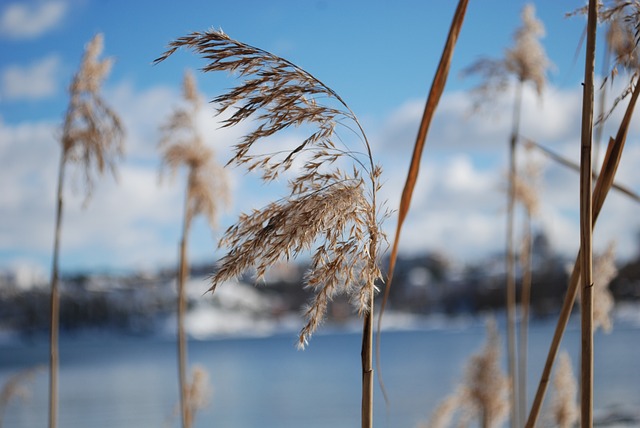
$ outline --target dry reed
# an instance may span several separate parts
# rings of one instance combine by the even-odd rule
[[[514,182],[514,193],[515,199],[523,208],[524,213],[523,228],[523,234],[520,247],[520,265],[522,269],[521,300],[521,310],[518,346],[518,403],[519,407],[518,412],[521,418],[526,418],[526,408],[528,339],[529,313],[532,278],[532,219],[539,214],[539,178],[541,174],[541,167],[535,160],[531,159],[531,154],[532,147],[526,146],[527,161]],[[524,420],[520,419],[520,426],[524,426]]]
[[[162,135],[159,147],[162,153],[161,173],[168,168],[174,176],[179,167],[184,166],[189,170],[185,192],[183,222],[177,283],[178,293],[177,303],[178,313],[177,320],[178,342],[178,369],[179,377],[181,418],[183,428],[192,427],[193,409],[189,404],[189,386],[187,378],[187,342],[184,321],[186,313],[186,293],[185,286],[188,274],[187,242],[191,224],[194,217],[201,214],[206,218],[211,226],[215,226],[220,205],[227,205],[229,200],[229,190],[226,173],[222,167],[216,163],[213,150],[205,145],[198,129],[196,120],[200,109],[201,100],[193,75],[186,71],[183,81],[183,95],[185,106],[176,109],[161,128]]]
[[[625,144],[628,131],[638,97],[640,93],[640,85],[635,85],[626,111],[615,138],[610,139],[605,155],[601,172],[597,179],[593,193],[593,214],[591,227],[594,228],[609,191],[612,187]],[[558,352],[560,343],[565,330],[577,295],[581,269],[580,263],[581,255],[579,251],[570,279],[569,284],[550,346],[529,416],[525,427],[531,428],[535,426],[544,398],[550,378],[551,371]]]
[[[470,357],[465,366],[465,374],[462,382],[453,393],[444,399],[434,411],[428,422],[419,424],[418,428],[442,428],[451,425],[457,416],[458,426],[464,427],[468,426],[470,421],[475,418],[479,420],[479,426],[487,428],[500,426],[507,414],[509,405],[508,395],[509,383],[507,375],[501,370],[501,345],[495,319],[489,318],[486,324],[487,339],[482,350]]]
[[[509,390],[509,383],[508,378],[501,369],[501,350],[500,340],[495,320],[490,318],[487,324],[487,341],[482,351],[472,356],[467,364],[464,384],[465,404],[471,407],[479,417],[483,428],[499,426],[508,412],[509,402],[507,398]]]
[[[509,375],[511,386],[511,427],[524,424],[524,416],[518,414],[516,359],[516,333],[515,329],[516,307],[514,237],[515,183],[517,175],[516,146],[520,131],[522,94],[525,83],[531,83],[540,97],[546,82],[546,73],[551,64],[539,40],[545,35],[544,25],[535,16],[535,7],[531,4],[526,4],[522,12],[522,25],[514,34],[514,45],[506,51],[504,59],[483,58],[473,63],[462,72],[466,75],[479,75],[481,82],[473,91],[476,109],[480,107],[495,95],[510,88],[510,82],[514,77],[517,82],[514,95],[512,126],[509,142],[509,174],[507,199],[506,246],[505,260],[506,276],[507,338]]]
[[[613,185],[615,177],[625,144],[628,131],[640,90],[636,82],[635,72],[630,79],[630,91],[631,97],[615,138],[610,138],[600,174],[597,179],[593,193],[593,210],[591,228],[595,227],[596,222],[609,191]],[[525,427],[530,428],[534,427],[539,414],[549,381],[552,367],[573,306],[578,290],[581,274],[581,267],[579,262],[582,258],[580,250],[570,280],[569,286],[561,310],[554,334],[529,416]],[[606,12],[614,10],[621,11],[615,8],[601,10],[601,19],[606,19]],[[635,11],[628,15],[629,19],[637,21],[638,16]],[[621,2],[622,6],[629,4],[635,6],[635,2],[631,3]]]
[[[192,426],[197,412],[207,407],[210,401],[212,393],[208,372],[202,365],[194,365],[191,374],[191,380],[188,382],[185,399],[188,410],[187,414],[188,418],[187,422],[188,426]]]
[[[581,415],[581,426],[586,428],[593,426],[593,366],[594,362],[593,339],[593,289],[592,266],[593,260],[592,251],[593,219],[592,176],[593,172],[592,163],[592,156],[594,85],[594,75],[598,5],[596,0],[590,0],[588,10],[586,53],[583,89],[580,164],[580,257],[582,283],[581,290]]]
[[[436,408],[427,422],[418,424],[418,428],[446,428],[451,424],[456,412],[462,407],[462,403],[464,398],[462,394],[458,391],[450,395],[440,402],[440,403]]]
[[[303,348],[324,317],[329,303],[337,293],[347,294],[364,320],[362,363],[363,386],[362,427],[372,427],[373,407],[372,327],[374,294],[377,290],[375,283],[381,276],[378,262],[379,246],[383,239],[376,197],[380,184],[381,168],[375,164],[367,137],[355,115],[340,96],[314,76],[290,62],[266,51],[232,39],[221,31],[211,30],[204,33],[194,33],[171,42],[169,49],[155,63],[163,61],[181,47],[192,49],[209,61],[203,68],[203,72],[222,71],[233,72],[242,80],[237,86],[214,99],[219,114],[233,108],[233,113],[223,121],[223,126],[232,126],[251,118],[257,126],[233,147],[234,155],[229,162],[259,172],[264,182],[271,182],[286,172],[290,175],[288,195],[248,214],[242,214],[237,223],[226,230],[220,245],[229,249],[212,277],[212,292],[222,283],[239,275],[250,268],[255,269],[257,279],[262,278],[269,267],[284,259],[294,257],[315,247],[305,279],[305,287],[312,289],[315,295],[305,312],[306,322],[299,335],[298,345]],[[294,149],[277,152],[255,153],[259,141],[286,129],[299,126],[316,129]],[[340,125],[356,133],[362,146],[358,151],[350,148],[335,134]]]
[[[85,195],[84,205],[87,204],[92,193],[95,176],[108,170],[115,175],[115,162],[123,156],[123,140],[124,132],[120,120],[114,111],[109,108],[100,95],[101,86],[113,65],[110,59],[99,59],[103,49],[103,35],[97,34],[85,47],[85,52],[78,71],[75,75],[69,88],[70,100],[65,116],[61,139],[61,153],[58,170],[56,215],[51,280],[50,362],[49,403],[49,428],[55,428],[57,424],[58,356],[59,302],[59,254],[63,207],[63,190],[67,163],[78,164],[83,179],[80,184],[84,187]]]

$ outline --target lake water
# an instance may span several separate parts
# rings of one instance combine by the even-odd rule
[[[315,335],[306,351],[297,351],[294,345],[295,333],[285,333],[263,338],[234,338],[189,342],[189,357],[191,364],[201,364],[209,373],[213,392],[209,407],[196,415],[195,427],[254,428],[342,428],[359,426],[360,398],[360,337],[356,332],[334,331]],[[169,338],[103,336],[64,337],[61,342],[59,427],[64,428],[118,428],[175,427],[180,425],[175,413],[178,396],[175,342]],[[427,418],[438,402],[452,391],[461,378],[467,358],[482,347],[486,332],[482,321],[459,321],[452,322],[425,323],[409,330],[384,332],[382,338],[383,374],[391,401],[387,411],[379,389],[375,393],[375,426],[395,428],[415,427],[418,422]],[[640,416],[640,325],[618,323],[611,334],[596,333],[595,382],[596,416],[610,412]],[[31,397],[26,400],[11,401],[4,419],[4,427],[46,427],[48,373],[44,368],[29,385]],[[11,342],[0,345],[0,383],[17,370],[48,362],[48,344],[44,341],[32,343]],[[541,370],[555,323],[532,322],[530,336],[530,400]],[[575,371],[578,366],[579,329],[573,319],[563,341],[563,348],[571,353]]]

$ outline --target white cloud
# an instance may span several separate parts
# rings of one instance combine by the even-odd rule
[[[58,26],[61,22],[68,8],[68,4],[64,1],[42,1],[29,5],[22,3],[13,3],[4,8],[0,17],[0,33],[14,39],[26,39],[35,38]]]
[[[464,93],[449,93],[444,96],[434,118],[423,156],[419,179],[401,238],[400,250],[411,251],[431,249],[444,251],[457,260],[474,260],[504,249],[506,196],[504,192],[507,148],[512,106],[508,96],[497,100],[490,115],[470,115],[470,99]],[[542,104],[531,94],[525,92],[523,108],[522,133],[568,158],[578,162],[580,133],[581,88],[562,90],[551,87],[545,92]],[[535,157],[543,160],[545,165],[540,192],[542,206],[541,215],[536,221],[548,235],[554,248],[566,257],[573,257],[578,247],[579,235],[578,213],[579,209],[578,174],[554,163],[539,153]],[[418,125],[424,106],[422,101],[409,101],[392,112],[374,137],[376,157],[382,160],[385,171],[383,194],[389,201],[390,208],[397,209]],[[623,258],[633,257],[636,250],[636,231],[640,229],[636,203],[626,198],[612,194],[607,201],[596,229],[595,249],[604,248],[611,238],[618,242],[618,254]],[[632,129],[618,174],[618,180],[636,191],[640,191],[640,181],[632,166],[640,161],[638,130]],[[620,107],[606,128],[605,136],[613,134],[623,112]],[[387,224],[387,232],[392,240],[397,220],[394,216]]]
[[[23,66],[13,65],[6,67],[1,76],[2,82],[2,88],[1,97],[7,100],[24,99],[36,100],[54,95],[58,89],[58,77],[61,72],[61,68],[62,64],[60,58],[56,55],[50,55],[28,66]]]

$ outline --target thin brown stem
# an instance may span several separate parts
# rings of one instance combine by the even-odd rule
[[[560,343],[568,322],[577,294],[581,270],[580,262],[581,258],[581,252],[579,252],[571,275],[568,288],[559,317],[547,357],[526,426],[526,428],[533,428],[539,415],[546,392],[554,362],[558,352]],[[593,195],[593,208],[592,227],[595,227],[598,216],[603,206],[614,179],[626,138],[628,128],[640,91],[640,85],[636,85],[623,120],[615,140],[611,139],[604,158],[602,171],[597,180]]]
[[[49,386],[49,428],[55,428],[57,425],[58,401],[58,378],[59,356],[58,342],[59,324],[59,307],[60,303],[59,290],[59,259],[63,206],[63,192],[64,176],[66,161],[66,152],[63,148],[61,154],[58,173],[56,214],[53,255],[51,278],[50,315],[50,347]]]
[[[531,213],[526,209],[525,228],[525,236],[524,238],[526,247],[523,250],[525,256],[522,261],[523,273],[521,293],[521,318],[518,355],[519,359],[519,372],[518,376],[519,384],[519,426],[523,427],[525,423],[526,415],[527,393],[527,368],[528,338],[529,310],[532,279],[531,258],[532,243],[531,222]]]
[[[180,258],[178,276],[177,319],[178,341],[178,365],[179,379],[180,397],[181,419],[183,428],[190,428],[192,417],[189,407],[187,392],[188,387],[187,372],[187,345],[184,321],[186,310],[186,296],[185,287],[188,270],[187,256],[186,252],[188,233],[190,225],[189,203],[190,197],[189,185],[186,192],[185,201],[183,227],[180,245]]]
[[[373,424],[373,351],[373,298],[371,298],[371,302],[369,310],[364,317],[363,326],[362,349],[361,355],[362,361],[362,391],[361,424],[362,428],[371,428]]]
[[[516,301],[514,241],[515,184],[516,174],[516,144],[519,133],[519,129],[523,82],[521,80],[516,88],[513,114],[512,131],[510,136],[509,153],[509,170],[507,204],[506,255],[506,295],[507,317],[507,335],[508,363],[510,390],[510,407],[511,415],[510,423],[512,428],[516,427],[518,419],[517,399],[516,346],[515,321]]]
[[[629,126],[640,91],[640,85],[636,85],[615,139],[611,138],[603,161],[601,173],[598,177],[593,194],[592,228],[594,228],[599,214],[603,206],[609,191],[612,187],[625,143]],[[559,349],[559,345],[563,335],[576,298],[581,270],[580,261],[582,257],[579,251],[573,270],[565,298],[543,370],[526,426],[526,428],[533,428],[539,415],[550,378],[552,368]]]
[[[582,267],[581,320],[581,427],[590,428],[593,424],[593,306],[592,255],[592,221],[593,214],[592,207],[592,142],[593,120],[594,84],[594,72],[597,22],[597,0],[590,0],[588,16],[584,90],[583,100],[582,121],[580,188],[580,242],[581,254],[580,263]]]

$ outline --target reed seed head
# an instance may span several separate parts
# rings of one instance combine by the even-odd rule
[[[514,38],[515,43],[513,47],[507,50],[505,57],[505,65],[508,71],[514,75],[522,82],[532,82],[539,96],[542,94],[546,81],[546,73],[551,64],[544,49],[538,40],[545,36],[545,29],[543,23],[535,17],[535,6],[532,4],[527,4],[523,9],[521,16],[522,20],[522,25],[516,32]]]
[[[383,238],[379,228],[376,198],[379,187],[381,169],[374,162],[367,138],[355,115],[339,95],[312,75],[289,61],[263,50],[232,39],[222,31],[212,30],[202,33],[196,32],[171,42],[170,47],[156,62],[162,62],[181,47],[192,49],[209,63],[202,68],[203,72],[224,71],[234,74],[240,80],[236,86],[214,99],[218,113],[231,112],[221,125],[229,127],[248,120],[256,126],[233,147],[234,154],[229,163],[257,172],[266,183],[287,175],[289,194],[261,208],[241,216],[225,233],[219,245],[229,248],[212,277],[211,292],[221,283],[233,278],[250,269],[255,269],[257,278],[261,278],[272,265],[316,247],[310,268],[305,277],[305,286],[313,290],[315,295],[305,313],[307,323],[300,332],[299,345],[303,347],[322,320],[329,302],[339,292],[349,295],[361,314],[366,311],[376,290],[375,282],[380,276],[378,265],[378,247]],[[269,149],[266,139],[294,126],[310,132],[295,148],[284,150]],[[353,149],[337,135],[338,128],[354,131],[361,144],[360,149]]]
[[[191,378],[188,384],[186,400],[190,409],[192,417],[195,415],[196,411],[206,408],[208,406],[212,393],[208,372],[202,365],[194,365],[192,369]]]
[[[576,398],[578,387],[573,371],[570,358],[565,350],[559,356],[553,380],[554,396],[552,402],[552,413],[555,421],[554,425],[560,428],[568,428],[573,427],[578,420],[579,416],[579,410],[576,402]]]
[[[85,204],[89,199],[92,193],[94,178],[94,170],[101,175],[107,168],[115,175],[115,162],[124,156],[124,131],[119,117],[103,100],[100,93],[100,89],[112,66],[112,59],[99,59],[103,49],[103,34],[98,34],[86,45],[84,55],[79,70],[75,75],[69,88],[70,96],[70,101],[65,118],[61,141],[63,152],[64,160],[80,164],[84,176]]]
[[[491,426],[499,426],[506,415],[509,407],[507,396],[509,385],[508,379],[500,365],[501,360],[500,341],[495,320],[491,318],[487,323],[487,341],[482,352],[472,356],[467,364],[464,386],[465,402],[476,414],[481,416]]]
[[[531,4],[526,4],[522,12],[522,26],[515,31],[514,38],[514,45],[506,50],[503,58],[481,58],[463,70],[462,75],[478,75],[481,83],[473,90],[474,96],[474,109],[482,107],[490,99],[510,88],[510,80],[514,77],[521,83],[529,82],[533,84],[538,95],[541,96],[546,82],[546,75],[552,64],[548,58],[544,49],[539,40],[545,35],[544,24],[535,17],[535,7]]]
[[[201,99],[192,73],[186,71],[183,81],[183,94],[185,105],[176,109],[161,127],[161,139],[159,147],[162,153],[161,177],[167,168],[173,175],[182,166],[186,167],[188,171],[186,220],[188,224],[197,214],[203,214],[212,227],[216,227],[219,205],[228,205],[230,198],[229,186],[226,171],[216,161],[214,151],[204,144],[196,122],[201,103]]]
[[[419,424],[417,428],[445,428],[450,426],[456,411],[462,406],[462,402],[463,396],[457,392],[450,395],[443,400],[434,411],[428,422]]]

